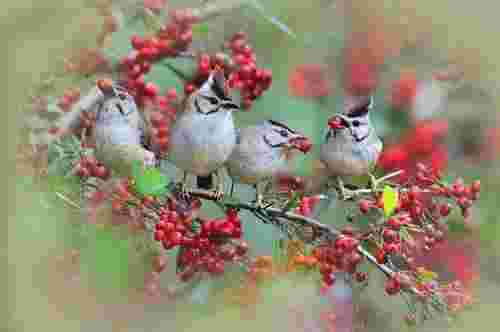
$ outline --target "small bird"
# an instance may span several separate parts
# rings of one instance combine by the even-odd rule
[[[374,186],[374,179],[370,172],[372,168],[375,164],[382,150],[383,144],[376,132],[370,120],[369,113],[373,106],[373,96],[357,99],[352,99],[351,104],[347,106],[345,111],[332,117],[328,123],[329,128],[323,143],[320,148],[320,159],[326,167],[326,170],[329,176],[336,176],[341,193],[344,198],[348,197],[348,192],[344,186],[342,178],[362,176],[369,175]]]
[[[219,199],[223,194],[223,176],[221,169],[236,145],[236,131],[232,112],[241,108],[234,102],[227,92],[224,73],[221,68],[214,68],[208,78],[197,91],[193,92],[186,100],[183,113],[178,117],[172,127],[170,139],[170,149],[168,159],[183,171],[183,180],[181,184],[181,191],[184,195],[189,196],[187,181],[188,181],[188,173],[197,176],[198,186],[207,189],[213,189],[212,174],[217,175],[217,182],[215,188],[215,196]]]
[[[231,196],[234,188],[234,182],[246,184],[254,185],[256,190],[256,203],[258,206],[262,205],[262,189],[261,185],[274,178],[279,175],[284,175],[290,172],[290,162],[289,158],[291,150],[296,149],[306,153],[310,150],[311,144],[308,138],[285,125],[283,123],[272,120],[268,120],[259,124],[241,129],[238,134],[238,141],[226,164],[228,172],[233,181],[231,188]]]
[[[146,148],[147,142],[150,136],[143,116],[138,109],[133,97],[123,88],[110,80],[105,79],[97,81],[97,97],[91,109],[86,111],[96,111],[96,122],[93,135],[96,145],[95,157],[106,166],[116,171],[130,175],[134,161],[140,161],[144,166],[149,167],[155,166],[156,162],[155,154]]]

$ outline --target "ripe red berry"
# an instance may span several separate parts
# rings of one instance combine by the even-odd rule
[[[135,35],[131,37],[131,43],[133,48],[137,50],[139,50],[143,48],[145,44],[144,39],[137,35]]]
[[[389,242],[393,242],[397,240],[398,235],[394,230],[388,229],[384,229],[382,235],[384,239],[384,241]]]
[[[451,211],[451,205],[447,203],[440,205],[440,212],[441,216],[445,217],[449,215]]]
[[[185,85],[184,90],[186,95],[189,95],[194,92],[196,88],[193,84],[189,83]]]
[[[388,295],[393,295],[397,294],[401,290],[401,286],[399,282],[396,278],[390,278],[386,280],[385,285],[385,290]]]
[[[115,198],[112,202],[112,208],[113,212],[119,212],[121,210],[122,206],[122,202],[120,200],[116,199]]]
[[[149,97],[154,97],[158,94],[159,90],[158,86],[155,84],[151,82],[148,82],[145,86],[144,91],[145,95],[146,95]]]
[[[479,193],[481,189],[481,185],[480,180],[477,180],[473,182],[471,186],[471,189],[473,193]]]
[[[372,203],[370,201],[363,199],[359,201],[359,208],[361,212],[361,213],[366,214],[368,213],[372,205]]]
[[[110,174],[107,168],[101,165],[96,167],[93,170],[93,174],[94,176],[99,178],[104,179],[108,178]]]
[[[165,234],[164,231],[160,230],[156,230],[154,234],[154,238],[155,240],[160,242],[161,241],[165,238]]]

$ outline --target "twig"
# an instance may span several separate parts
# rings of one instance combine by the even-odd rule
[[[64,201],[70,205],[76,208],[77,209],[81,209],[81,207],[77,204],[68,198],[64,195],[59,192],[55,192],[56,196],[57,196]]]

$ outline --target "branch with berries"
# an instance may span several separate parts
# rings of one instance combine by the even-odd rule
[[[410,297],[408,304],[411,318],[417,314],[416,302],[423,303],[423,318],[428,318],[432,311],[444,312],[458,310],[466,303],[460,285],[454,282],[439,283],[439,276],[417,265],[414,256],[419,252],[429,252],[444,239],[447,231],[447,218],[456,206],[467,219],[474,202],[479,198],[480,186],[479,180],[467,186],[460,178],[449,185],[435,170],[419,164],[415,175],[404,175],[399,171],[376,178],[369,187],[350,190],[348,202],[354,204],[346,227],[339,229],[310,216],[321,197],[308,195],[295,183],[287,183],[281,192],[272,193],[275,199],[266,205],[240,201],[232,197],[221,200],[213,192],[197,189],[191,190],[189,199],[180,194],[156,168],[132,167],[132,174],[120,178],[114,169],[103,164],[92,155],[96,142],[88,142],[86,136],[95,130],[96,113],[88,112],[102,102],[103,87],[98,85],[86,97],[80,98],[79,91],[69,89],[56,103],[57,109],[49,111],[38,99],[38,113],[57,113],[58,131],[51,127],[49,145],[55,148],[60,158],[55,161],[68,164],[69,171],[79,178],[86,197],[77,203],[59,192],[58,196],[73,207],[85,207],[92,219],[100,207],[110,207],[115,215],[120,215],[131,225],[148,233],[147,241],[158,243],[165,252],[179,247],[176,265],[179,278],[184,282],[206,274],[221,276],[228,264],[239,264],[252,271],[248,245],[244,240],[239,211],[246,210],[263,223],[277,227],[291,240],[300,239],[311,252],[303,252],[294,263],[319,272],[323,286],[330,287],[335,281],[334,272],[345,271],[359,284],[367,281],[367,274],[357,269],[364,260],[387,276],[385,290],[388,295],[402,294]],[[221,52],[211,54],[192,49],[193,27],[202,21],[220,13],[222,9],[209,4],[201,10],[176,10],[171,12],[168,21],[161,25],[154,36],[144,37],[134,35],[129,39],[132,49],[111,72],[120,78],[120,86],[132,96],[148,126],[146,134],[150,139],[147,148],[161,156],[168,151],[170,126],[175,119],[182,103],[175,89],[169,88],[162,92],[156,83],[145,79],[155,65],[165,66],[184,82],[184,100],[203,84],[214,67],[222,68],[227,76],[227,89],[240,91],[242,108],[250,110],[254,101],[271,87],[272,71],[257,66],[256,57],[245,33],[237,33],[224,43]],[[223,209],[223,217],[209,218],[199,215],[203,201],[213,201]],[[195,71],[185,73],[167,60],[185,57],[194,61]],[[59,139],[64,133],[75,134],[78,149],[74,144],[65,150]],[[163,255],[156,255],[152,266],[156,273],[162,272],[166,265]],[[333,127],[343,126],[338,117],[329,125]],[[228,0],[226,10],[242,2]],[[113,160],[113,152],[124,155],[122,150],[107,151]],[[111,187],[112,180],[120,182]]]

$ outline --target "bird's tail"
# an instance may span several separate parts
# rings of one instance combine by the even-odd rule
[[[214,174],[212,173],[206,176],[197,176],[197,180],[196,178],[197,183],[197,187],[201,189],[210,190],[213,188],[213,178]]]

